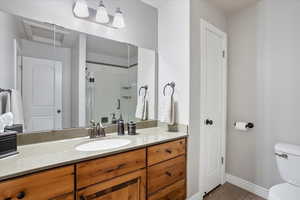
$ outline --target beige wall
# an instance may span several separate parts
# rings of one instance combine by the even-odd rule
[[[300,106],[299,105],[300,99],[299,90],[300,80],[299,76],[300,72],[299,63],[300,59],[300,39],[299,41],[300,30],[299,17],[300,2],[297,0],[264,0],[258,4],[232,16],[228,20],[229,24],[228,29],[230,34],[229,47],[229,73],[228,130],[227,153],[227,172],[231,174],[252,182],[263,187],[268,188],[275,184],[282,182],[277,169],[274,153],[274,145],[279,142],[285,142],[300,145],[300,135],[298,130]],[[254,121],[256,127],[251,131],[242,133],[233,129],[232,124],[236,120]]]
[[[189,37],[190,17],[189,19],[190,6],[189,1],[175,0],[165,0],[158,8],[158,55],[159,59],[158,74],[158,103],[159,101],[158,112],[159,116],[161,116],[163,101],[163,88],[166,83],[174,81],[176,84],[174,96],[174,99],[177,104],[176,109],[176,121],[181,124],[189,124],[189,71],[190,67],[189,44],[190,39]]]
[[[262,132],[260,120],[257,118],[262,114],[257,106],[260,102],[259,95],[261,91],[258,87],[259,84],[258,75],[259,70],[257,60],[257,43],[258,37],[257,20],[258,9],[256,4],[233,15],[228,18],[229,47],[228,84],[228,120],[227,151],[227,164],[226,168],[227,172],[234,175],[254,183],[260,177],[262,177],[262,171],[258,170],[260,161],[256,160],[259,156],[259,148],[255,147],[260,146],[261,132]],[[236,131],[233,125],[235,121],[246,121],[255,123],[255,128],[247,132]]]

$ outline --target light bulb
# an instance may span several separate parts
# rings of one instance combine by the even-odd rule
[[[77,0],[74,7],[73,11],[76,16],[81,18],[85,18],[89,17],[89,12],[87,2],[84,0]]]
[[[126,26],[125,23],[124,19],[123,14],[120,9],[121,8],[118,8],[115,14],[114,19],[112,25],[113,26],[116,28],[124,28]]]
[[[107,23],[109,22],[109,18],[108,13],[103,3],[103,1],[101,1],[99,7],[97,8],[96,21],[100,23]]]

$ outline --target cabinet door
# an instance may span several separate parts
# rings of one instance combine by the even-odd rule
[[[63,167],[42,172],[6,181],[0,183],[0,200],[18,200],[16,199],[28,200],[73,200],[74,194],[74,166],[70,166],[66,167]]]
[[[140,170],[133,173],[118,177],[108,181],[91,186],[77,192],[77,199],[82,200],[146,200],[146,174],[145,170]]]

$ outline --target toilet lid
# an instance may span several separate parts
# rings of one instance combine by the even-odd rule
[[[268,200],[299,200],[300,198],[300,187],[297,187],[287,183],[285,183],[283,184],[277,185],[271,188],[269,192],[269,196]]]

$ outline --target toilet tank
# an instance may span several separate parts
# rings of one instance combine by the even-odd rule
[[[300,187],[300,146],[288,144],[280,143],[275,145],[275,151],[277,163],[280,174],[283,179],[284,180],[289,183]]]

